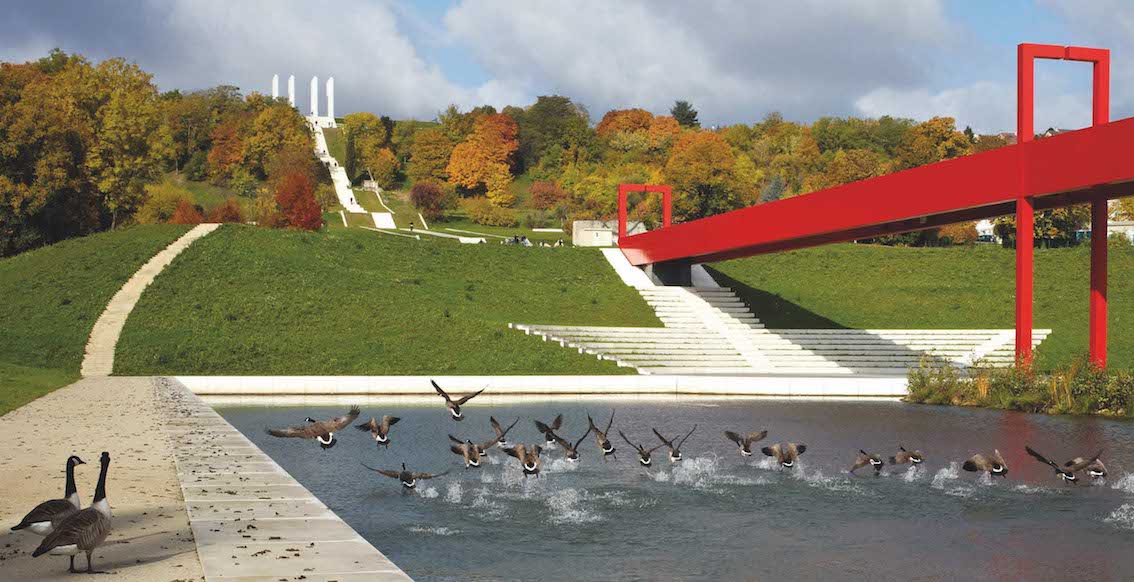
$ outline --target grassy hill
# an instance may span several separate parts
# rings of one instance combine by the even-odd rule
[[[110,299],[138,268],[187,230],[185,226],[162,225],[133,227],[66,241],[0,261],[0,349],[0,415],[47,392],[77,379],[87,339],[96,320]]]
[[[718,281],[737,290],[769,328],[834,327],[869,328],[1011,328],[1014,324],[1014,251],[991,246],[971,248],[904,248],[845,244],[749,258],[713,264]],[[1038,364],[1048,367],[1063,363],[1087,351],[1089,268],[1089,247],[1037,250],[1035,264],[1035,327],[1054,330],[1040,347]],[[1134,336],[1128,332],[1134,325],[1134,246],[1111,247],[1109,270],[1109,364],[1126,368],[1134,367]]]
[[[229,225],[195,243],[175,260],[144,294],[128,321],[117,350],[116,374],[342,374],[615,373],[625,370],[506,328],[508,322],[561,324],[660,325],[647,305],[615,275],[597,250],[589,249],[547,249],[455,244],[452,240],[407,240],[354,229],[302,233]]]

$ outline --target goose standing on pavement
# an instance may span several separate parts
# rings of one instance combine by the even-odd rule
[[[767,456],[772,457],[777,461],[781,468],[793,468],[799,456],[803,454],[807,449],[806,444],[794,443],[780,443],[760,449]]]
[[[562,415],[558,414],[549,425],[535,419],[534,423],[537,428],[544,436],[546,444],[550,445],[556,443],[555,432],[561,428],[562,424]]]
[[[553,432],[550,434],[554,442],[563,450],[565,459],[570,462],[577,462],[579,459],[578,449],[581,444],[590,433],[590,427],[589,429],[573,444]]]
[[[42,542],[33,553],[33,558],[48,553],[55,555],[65,555],[70,557],[70,572],[75,574],[74,559],[79,552],[85,552],[87,559],[87,573],[96,573],[93,567],[92,558],[93,551],[103,543],[111,531],[111,510],[106,497],[106,482],[110,458],[108,452],[103,452],[100,461],[101,468],[92,505],[64,519]]]
[[[80,510],[80,499],[78,494],[74,476],[75,466],[85,464],[79,457],[72,455],[67,459],[65,469],[66,476],[64,496],[60,499],[49,500],[39,504],[28,513],[19,524],[11,528],[12,531],[25,530],[43,536],[50,534],[62,521]]]
[[[880,475],[884,462],[881,456],[876,453],[868,453],[864,450],[860,449],[855,461],[850,470],[850,473],[853,474],[859,469],[868,465],[874,470],[874,476],[877,477]]]
[[[534,475],[538,478],[540,471],[540,455],[542,451],[542,447],[538,445],[531,445],[517,444],[516,446],[504,449],[505,453],[519,460],[521,464],[524,476]]]
[[[484,388],[473,393],[464,396],[455,401],[434,381],[430,380],[432,385],[438,394],[444,398],[446,406],[454,420],[459,421],[463,420],[463,415],[461,407],[469,401],[483,392]]]
[[[908,463],[915,467],[920,466],[924,461],[924,456],[921,451],[917,450],[913,451],[908,451],[903,447],[899,445],[899,451],[893,456],[891,456],[889,460],[892,465],[900,465]]]
[[[687,434],[675,443],[675,439],[667,439],[659,433],[656,429],[652,429],[653,433],[657,436],[668,449],[668,456],[671,463],[681,462],[682,458],[680,448],[683,444],[696,429],[696,423]]]
[[[740,454],[746,458],[752,455],[751,445],[756,442],[763,440],[767,434],[767,430],[757,432],[751,432],[745,435],[741,435],[735,432],[729,431],[723,432],[727,439],[737,444]]]
[[[476,468],[480,468],[481,450],[480,446],[467,439],[463,441],[450,434],[449,439],[456,444],[450,446],[451,453],[463,456],[466,470],[471,467]]]
[[[594,423],[590,415],[588,414],[589,431],[594,433],[596,441],[602,452],[605,463],[607,457],[615,454],[616,450],[609,438],[608,434],[612,425],[614,416],[614,412],[612,409],[611,417],[605,430],[599,430]]]
[[[994,449],[993,455],[987,456],[980,454],[975,454],[963,463],[962,468],[967,471],[972,472],[985,472],[992,476],[996,476],[1005,477],[1008,471],[1007,464],[998,449]]]
[[[365,468],[378,473],[384,476],[399,480],[404,489],[409,490],[415,489],[418,479],[425,480],[440,477],[449,473],[449,470],[437,474],[425,473],[415,473],[408,470],[405,463],[401,463],[402,471],[377,469],[362,464]]]
[[[1102,451],[1100,450],[1093,460],[1077,457],[1065,463],[1064,467],[1070,469],[1072,467],[1082,467],[1079,470],[1084,472],[1093,479],[1105,479],[1108,473],[1105,465],[1100,458]]]
[[[620,429],[619,435],[632,447],[637,451],[639,463],[644,467],[648,467],[652,464],[652,460],[651,456],[653,452],[665,445],[659,445],[647,450],[644,446],[633,443]]]
[[[308,424],[282,428],[268,429],[268,434],[282,438],[293,438],[316,439],[323,450],[330,449],[337,444],[335,433],[348,426],[356,420],[362,411],[355,405],[347,414],[324,421],[316,421],[309,417],[305,419]]]
[[[388,449],[389,443],[389,439],[388,435],[391,427],[401,420],[398,416],[384,415],[379,423],[373,416],[368,422],[356,426],[357,429],[363,431],[369,431],[372,435],[376,442],[376,446],[383,446]]]

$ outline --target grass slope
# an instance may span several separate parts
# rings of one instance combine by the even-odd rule
[[[737,290],[769,328],[851,327],[856,328],[1010,328],[1014,326],[1014,251],[991,246],[971,248],[902,248],[847,244],[749,258],[715,264],[718,281]],[[1089,247],[1064,249],[1037,249],[1035,264],[1035,327],[1054,330],[1041,346],[1037,365],[1047,368],[1066,363],[1087,350],[1089,270]],[[1134,335],[1128,333],[1134,323],[1134,247],[1111,247],[1109,269],[1109,363],[1115,367],[1134,367]]]
[[[94,323],[110,299],[138,268],[188,229],[183,226],[159,225],[133,227],[66,241],[0,261],[0,331],[0,413],[4,413],[54,389],[77,379],[86,342]]]
[[[461,245],[449,240],[408,240],[355,229],[308,233],[266,230],[228,224],[186,250],[145,293],[127,323],[116,356],[116,374],[425,374],[616,373],[625,369],[506,328],[508,322],[559,324],[660,325],[648,306],[615,275],[597,250],[538,249],[483,245]]]

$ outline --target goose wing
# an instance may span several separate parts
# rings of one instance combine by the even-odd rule
[[[584,440],[591,432],[591,428],[588,428],[586,432],[574,443],[573,449],[578,449],[578,448]]]
[[[620,429],[618,433],[628,445],[629,445],[640,452],[645,452],[645,450],[642,446],[634,444]]]
[[[381,423],[381,431],[386,434],[392,426],[400,421],[400,417],[393,416],[389,415],[383,415]]]
[[[324,435],[328,432],[323,427],[323,422],[292,426],[290,427],[272,428],[266,429],[269,435],[281,438],[300,438],[309,439]]]
[[[789,454],[793,457],[797,457],[803,454],[807,449],[807,445],[800,443],[788,443],[786,449]]]
[[[559,430],[562,425],[562,414],[558,414],[554,419],[551,424],[551,428],[554,430]]]
[[[374,417],[371,417],[366,423],[355,425],[355,428],[361,431],[375,432],[379,430],[379,425],[377,421]]]
[[[727,439],[735,443],[739,446],[744,446],[745,440],[741,435],[735,432],[731,431],[724,431],[724,434]]]
[[[608,424],[606,428],[603,432],[604,434],[609,433],[610,430],[612,426],[615,413],[615,412],[612,408],[611,416],[608,422]]]
[[[653,433],[663,444],[671,449],[675,448],[672,440],[667,439],[658,432],[655,428],[651,428]]]
[[[459,406],[466,404],[469,401],[483,392],[486,388],[483,388],[475,392],[467,395],[466,395],[455,402]]]
[[[18,525],[12,528],[12,530],[19,530],[28,527],[32,524],[41,522],[54,521],[60,518],[79,511],[71,502],[65,499],[55,499],[41,503],[31,510],[21,521]]]
[[[1036,451],[1029,446],[1025,446],[1026,453],[1031,456],[1041,463],[1048,465],[1054,468],[1059,472],[1063,472],[1063,468],[1060,468],[1058,464],[1046,458]]]
[[[561,448],[566,449],[572,448],[571,443],[553,432],[549,433],[549,435]]]
[[[1084,469],[1097,461],[1101,455],[1103,451],[1099,450],[1095,455],[1088,459],[1077,458],[1074,462],[1070,462],[1065,465],[1066,470],[1072,473],[1080,471]]]
[[[429,473],[410,473],[414,479],[430,479],[443,476],[449,474],[451,470],[447,470],[440,473],[435,474]]]
[[[777,460],[781,458],[782,454],[782,449],[781,445],[777,443],[771,446],[761,448],[762,453],[767,456],[776,458]]]
[[[497,440],[503,439],[507,434],[518,422],[519,418],[516,419],[507,429],[503,429],[501,425],[495,418],[490,416],[490,422],[494,431],[497,436]]]
[[[458,445],[464,445],[465,441],[462,440],[457,438],[450,434],[449,433],[448,437],[452,442],[457,444]]]
[[[759,432],[752,432],[748,433],[745,437],[745,444],[750,445],[753,443],[758,442],[766,438],[767,434],[767,429]]]
[[[693,433],[697,428],[696,423],[689,432],[683,437],[681,439],[677,444],[676,448],[680,449],[680,448],[684,443]]]
[[[538,430],[543,434],[550,436],[554,434],[554,429],[546,424],[538,420],[534,420],[534,423]]]
[[[400,479],[400,471],[379,469],[371,467],[363,463],[359,463],[367,469],[380,474],[384,476],[396,479]]]
[[[963,463],[962,468],[967,471],[972,472],[987,471],[991,466],[991,464],[985,456],[979,453],[973,455]]]
[[[503,450],[506,454],[510,456],[521,460],[523,461],[526,453],[524,444],[518,444],[513,447],[504,448]]]
[[[432,379],[430,381],[435,390],[438,394],[444,398],[447,403],[451,403],[453,402],[449,395]]]
[[[332,432],[336,432],[348,426],[357,419],[361,412],[359,407],[353,406],[347,414],[343,415],[324,421],[311,424],[314,427],[319,427],[322,431],[318,434],[324,434]]]

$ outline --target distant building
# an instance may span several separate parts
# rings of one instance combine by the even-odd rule
[[[617,245],[618,220],[603,221],[595,220],[578,220],[573,222],[572,241],[574,246],[585,247],[610,247]],[[632,221],[627,224],[628,236],[642,233],[648,231],[642,221]]]
[[[1001,243],[1001,237],[998,236],[995,231],[995,224],[990,220],[984,219],[977,222],[976,227],[978,237],[976,241],[984,243]]]
[[[1123,235],[1134,244],[1134,221],[1110,221],[1108,224],[1108,232],[1111,234],[1119,233]]]

